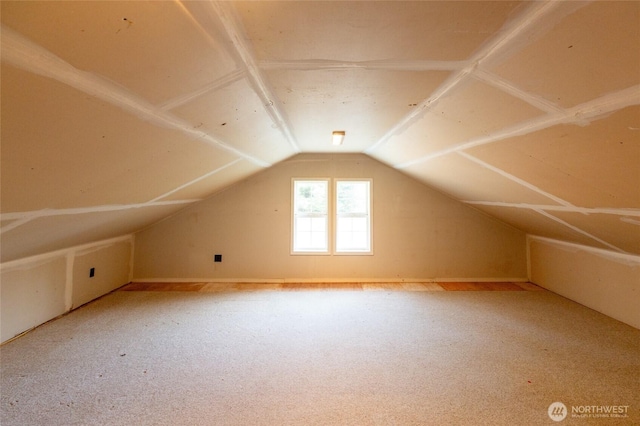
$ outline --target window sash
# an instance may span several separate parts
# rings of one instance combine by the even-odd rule
[[[336,184],[335,241],[335,253],[371,253],[371,180],[359,180],[337,179]]]
[[[293,179],[293,226],[292,253],[329,253],[329,183],[328,179]]]

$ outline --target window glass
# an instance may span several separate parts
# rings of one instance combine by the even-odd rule
[[[370,223],[370,181],[366,180],[355,181],[339,180],[336,183],[336,252],[371,252]]]
[[[328,180],[294,180],[293,203],[294,207],[293,234],[293,252],[328,252]]]

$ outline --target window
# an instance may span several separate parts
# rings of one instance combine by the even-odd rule
[[[329,183],[328,179],[316,180],[293,180],[293,252],[327,253],[329,245],[328,219]]]
[[[370,180],[351,181],[343,180],[336,180],[336,234],[335,251],[339,253],[356,253],[371,252],[370,194]]]
[[[334,197],[330,193],[330,179],[293,179],[292,253],[299,254],[330,254],[329,247],[333,247],[333,254],[372,254],[371,222],[371,179],[352,180],[344,179],[335,179]]]

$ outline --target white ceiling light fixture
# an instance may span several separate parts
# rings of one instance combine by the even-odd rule
[[[332,134],[332,143],[334,146],[338,146],[342,144],[345,136],[345,131],[333,131]]]

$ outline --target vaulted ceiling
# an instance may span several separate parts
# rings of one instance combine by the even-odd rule
[[[640,2],[402,1],[254,1],[246,2],[174,1],[2,1],[1,219],[2,261],[131,233],[300,152],[363,153],[530,234],[640,255]],[[344,129],[346,136],[343,146],[330,145],[331,131]]]

